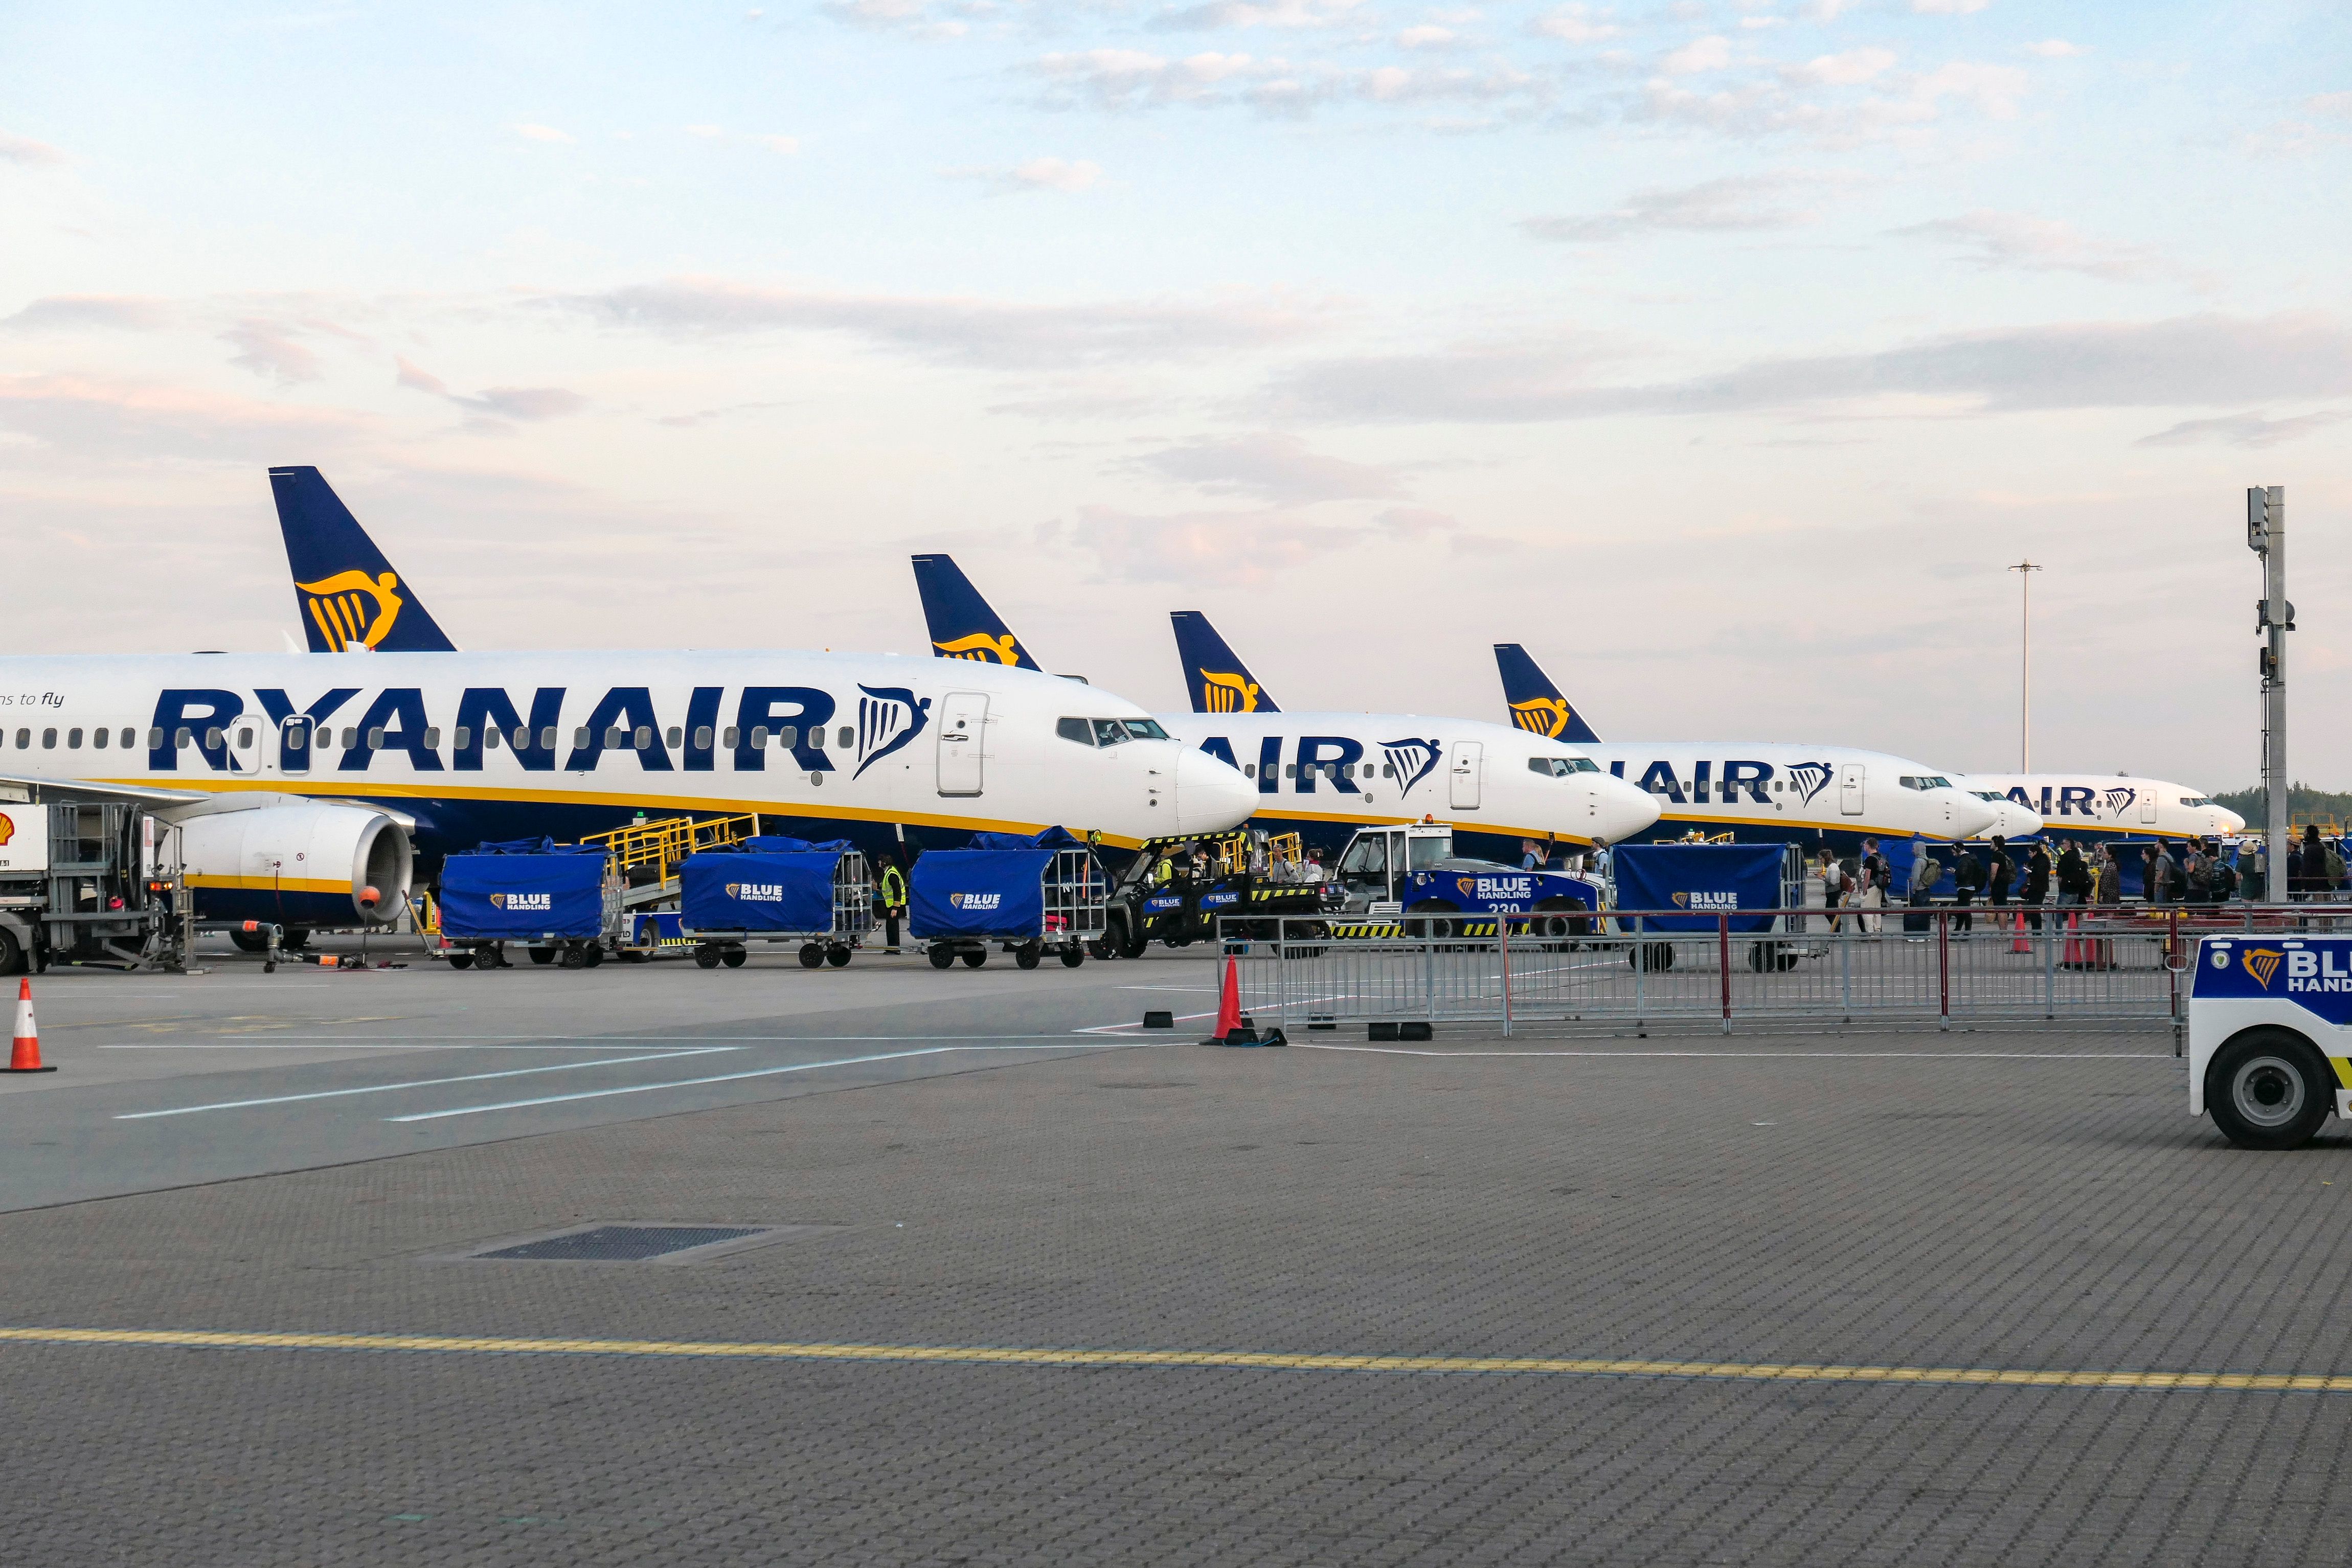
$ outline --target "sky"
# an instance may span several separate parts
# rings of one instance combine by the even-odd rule
[[[1375,0],[845,0],[812,5],[135,5],[0,8],[0,653],[283,648],[298,629],[265,468],[318,465],[463,647],[796,647],[924,652],[908,553],[950,550],[1042,660],[1161,711],[1184,706],[1166,612],[1204,611],[1283,706],[1503,716],[1491,643],[1524,643],[1610,739],[1735,737],[1877,747],[1958,772],[2019,766],[2021,560],[2032,559],[2032,764],[2240,788],[2259,774],[2255,559],[2242,538],[2246,486],[2287,487],[2294,773],[2348,788],[2352,496],[2352,51],[2340,5],[1917,0],[1417,5]]]

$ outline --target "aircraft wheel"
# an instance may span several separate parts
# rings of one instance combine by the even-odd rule
[[[803,967],[809,969],[820,968],[824,961],[824,950],[821,944],[809,943],[803,945],[799,951],[798,957]]]
[[[249,932],[240,929],[236,929],[229,932],[230,940],[238,950],[250,954],[260,954],[266,952],[268,946],[268,940],[266,932]]]
[[[278,946],[281,951],[290,952],[299,950],[308,945],[311,933],[308,927],[289,926],[281,930]]]

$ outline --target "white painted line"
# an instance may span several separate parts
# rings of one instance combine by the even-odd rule
[[[611,1096],[717,1084],[793,1073],[969,1051],[1027,1051],[1150,1048],[1158,1042],[1139,1042],[1138,1046],[1119,1047],[1084,1046],[1065,1038],[1060,1045],[951,1045],[814,1062],[792,1064],[683,1081],[672,1081],[535,1098],[522,1101],[468,1106],[384,1118],[389,1123],[412,1123],[464,1115],[514,1110]]]
[[[725,1051],[733,1047],[714,1046],[685,1051],[676,1051],[543,1066],[421,1081],[412,1081],[296,1094],[217,1103],[116,1115],[115,1120],[142,1120],[222,1110],[247,1108],[398,1091],[409,1089],[643,1061],[669,1060],[680,1057]]]
[[[1386,1047],[1346,1045],[1294,1040],[1291,1044],[1300,1049],[1442,1058],[1496,1057],[1507,1058],[1679,1058],[1766,1060],[1793,1059],[1938,1061],[2062,1061],[2174,1060],[2170,1052],[2118,1053],[1934,1052],[1871,1051],[1497,1051],[1412,1050]]]
[[[1139,991],[1181,992],[1194,994],[1216,994],[1218,988],[1138,985],[1127,985],[1117,988],[1123,990]]]
[[[425,1035],[393,1037],[356,1037],[350,1035],[293,1035],[272,1030],[266,1040],[251,1041],[257,1046],[280,1042],[427,1047],[446,1042],[556,1042],[582,1048],[625,1047],[662,1044],[688,1047],[709,1043],[887,1043],[949,1040],[995,1041],[1052,1041],[1067,1038],[1060,1033],[951,1036],[929,1034],[913,1036],[679,1035],[634,1037],[615,1034],[586,1036],[522,1033],[487,1035]],[[183,1042],[169,1042],[169,1049],[224,1049],[207,1041],[247,1040],[244,1034],[222,1034]],[[100,1049],[148,1049],[142,1044],[125,1043]]]

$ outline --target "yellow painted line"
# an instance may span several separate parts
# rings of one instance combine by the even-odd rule
[[[1515,1374],[1669,1377],[1730,1381],[2080,1388],[2179,1392],[2231,1391],[2352,1393],[2352,1375],[2095,1371],[1490,1356],[1332,1354],[1190,1350],[1136,1350],[772,1342],[698,1342],[400,1334],[0,1327],[0,1343],[221,1349],[285,1349],[502,1354],[612,1355],[695,1360],[793,1360],[1033,1366],[1172,1367],[1246,1370]]]

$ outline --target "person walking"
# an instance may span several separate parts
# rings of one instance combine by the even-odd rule
[[[2217,845],[2210,858],[2210,898],[2216,906],[2229,903],[2237,892],[2238,876],[2234,868]]]
[[[1544,865],[1543,846],[1532,839],[1523,839],[1521,870],[1530,872],[1541,870]]]
[[[2184,850],[2180,867],[2184,892],[2184,903],[2192,905],[2203,905],[2210,903],[2210,863],[2202,842],[2192,841]]]
[[[2089,902],[2092,890],[2089,867],[2076,845],[2070,841],[2064,847],[2056,862],[2057,904],[2063,907],[2081,905]]]
[[[2168,905],[2173,902],[2176,891],[2177,867],[2166,846],[2159,841],[2149,849],[2146,875],[2146,901],[2152,907]]]
[[[2049,901],[2053,871],[2052,861],[2044,846],[2037,841],[2032,847],[2028,856],[2022,902],[2028,906],[2027,918],[2030,928],[2038,933],[2042,929],[2042,907]]]
[[[1981,861],[1965,846],[1956,848],[1954,870],[1956,889],[1953,930],[1961,933],[1971,932],[1973,921],[1971,908],[1976,895],[1984,885],[1985,871]]]
[[[1850,881],[1833,851],[1825,845],[1822,851],[1818,873],[1823,886],[1823,902],[1829,930],[1834,934],[1842,928],[1842,917],[1838,912],[1845,904],[1850,890]]]
[[[886,861],[880,882],[879,892],[885,916],[886,938],[886,953],[895,955],[900,953],[900,924],[904,916],[908,902],[907,883],[894,854]]]
[[[2093,871],[2093,904],[2112,906],[2119,904],[2121,893],[2121,867],[2111,844],[2103,842],[2096,847]]]
[[[1991,857],[1989,872],[1990,902],[1997,909],[2007,906],[2015,873],[2015,866],[2008,852],[2005,839],[1998,834],[1991,841]]]
[[[1912,857],[1906,889],[1906,904],[1913,912],[1904,916],[1904,928],[1906,940],[1923,941],[1932,925],[1931,917],[1921,912],[1932,906],[1934,888],[1941,879],[1944,868],[1929,850],[1924,837],[1915,834],[1909,847]]]
[[[1884,909],[1892,880],[1888,863],[1879,851],[1879,841],[1874,837],[1865,837],[1862,843],[1863,853],[1859,874],[1860,887],[1859,906],[1865,911]],[[1866,913],[1858,917],[1857,927],[1867,935],[1883,934],[1883,915]]]
[[[2340,841],[2329,841],[2323,843],[2323,865],[2326,883],[2322,896],[2330,900],[2337,899],[2346,883],[2347,866],[2340,846]]]

